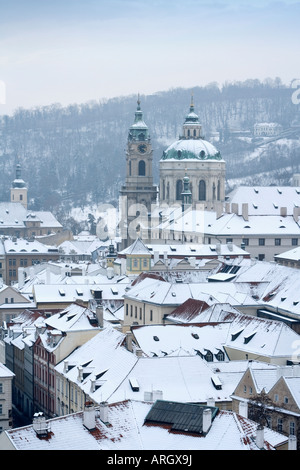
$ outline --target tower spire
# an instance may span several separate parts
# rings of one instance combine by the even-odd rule
[[[193,91],[192,89],[191,97],[190,112],[194,112],[194,102]]]

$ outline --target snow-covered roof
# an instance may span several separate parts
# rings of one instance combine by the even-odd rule
[[[286,260],[298,262],[300,259],[300,246],[293,249],[289,250],[274,256],[274,259],[277,260]]]
[[[218,151],[211,143],[203,139],[180,139],[170,145],[164,152],[162,157],[161,162],[172,159],[176,160],[200,160],[215,159],[222,160]]]
[[[137,301],[169,306],[174,305],[174,308],[179,305],[183,304],[188,299],[194,299],[203,300],[211,305],[218,302],[225,303],[229,303],[233,305],[258,305],[252,295],[252,286],[248,283],[226,282],[218,283],[214,282],[190,283],[179,283],[173,284],[170,282],[162,281],[149,278],[145,278],[137,285],[132,287],[123,297]]]
[[[132,331],[139,346],[146,355],[150,357],[157,356],[161,357],[173,355],[195,355],[200,353],[204,355],[209,351],[216,355],[219,351],[225,352],[223,348],[230,328],[230,323],[220,323],[218,324],[205,324],[200,325],[196,324],[184,325],[149,325],[138,327],[132,327]]]
[[[50,326],[54,329],[59,330],[63,332],[88,330],[95,329],[95,325],[91,324],[90,319],[94,316],[91,310],[75,303],[74,303],[58,313],[53,315],[45,320],[46,325]]]
[[[35,239],[33,240],[10,238],[3,241],[5,251],[7,254],[12,252],[21,253],[44,253],[42,254],[50,253],[51,255],[56,252],[58,255],[58,251],[55,247],[46,245],[42,243]]]
[[[0,361],[0,378],[2,379],[7,378],[11,378],[15,376],[15,374],[3,364]]]
[[[122,299],[127,289],[127,284],[121,283],[118,284],[114,283],[108,283],[106,284],[53,284],[44,284],[34,285],[33,288],[34,297],[37,304],[48,303],[72,303],[78,299],[82,299],[85,303],[94,298],[93,293],[95,291],[102,291],[102,299],[106,300],[109,299]]]
[[[140,238],[137,238],[132,244],[121,252],[122,254],[129,255],[149,255],[151,254],[148,248],[147,247]]]
[[[121,402],[109,405],[107,414],[108,424],[101,422],[99,412],[96,413],[95,428],[90,431],[83,424],[83,412],[68,415],[48,420],[49,434],[47,438],[39,438],[32,425],[6,431],[5,434],[11,446],[19,450],[109,450],[115,452],[121,450],[139,451],[144,450],[176,450],[180,449],[189,451],[194,450],[258,450],[255,441],[257,423],[229,411],[220,411],[213,420],[211,427],[206,435],[193,435],[182,432],[172,433],[167,426],[146,424],[144,422],[147,415],[152,408],[152,404],[138,402],[131,400],[126,400]],[[288,438],[268,428],[264,428],[264,446],[266,450],[272,450],[281,445],[287,443]]]
[[[287,208],[287,215],[293,215],[294,208],[300,207],[300,188],[291,186],[278,187],[278,186],[259,187],[247,186],[239,186],[230,193],[228,195],[228,202],[233,203],[237,203],[241,209],[243,203],[248,203],[248,211],[249,215],[280,215],[280,210],[283,206]]]
[[[56,366],[56,370],[70,381],[75,383],[96,403],[107,400],[129,373],[137,360],[136,356],[125,349],[122,344],[126,336],[109,325],[106,325],[106,327],[91,339],[77,349],[66,358],[69,368],[65,373],[64,368],[64,360]],[[81,382],[78,378],[78,367],[83,367],[84,378]],[[95,381],[95,391],[91,389],[91,380]]]
[[[62,226],[53,215],[51,212],[45,211],[27,211],[24,206],[20,203],[6,202],[0,202],[0,227],[14,227],[25,228],[25,221],[30,219],[34,214],[34,220],[40,221],[40,226],[48,228],[61,228]]]

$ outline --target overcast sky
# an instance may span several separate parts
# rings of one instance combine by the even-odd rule
[[[262,79],[280,77],[286,85],[296,78],[300,78],[299,62],[300,50],[300,0],[218,0],[214,1],[204,0],[0,0],[0,114],[10,113],[18,107],[44,106],[53,103],[69,104],[138,93],[148,94],[176,87],[191,88],[217,82],[221,85],[226,81],[244,80],[250,78]],[[6,90],[4,97],[3,84]]]

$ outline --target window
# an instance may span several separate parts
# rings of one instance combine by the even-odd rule
[[[135,305],[135,318],[137,318],[137,307]]]
[[[284,404],[288,404],[289,401],[287,396],[284,396]]]
[[[0,393],[3,393],[3,383],[0,383]]]
[[[146,174],[146,165],[144,161],[142,159],[139,163],[138,168],[138,175],[141,176],[145,176]]]
[[[199,183],[199,201],[205,201],[206,199],[206,184],[204,180],[201,180]]]
[[[290,420],[289,427],[289,434],[291,435],[295,435],[295,422],[291,421]]]
[[[274,397],[274,401],[277,402],[278,402],[279,399],[278,394],[275,394]]]
[[[150,321],[153,321],[153,312],[154,311],[150,310]]]
[[[261,261],[263,261],[265,259],[265,255],[263,254],[259,254],[258,256],[258,260]]]
[[[244,393],[248,392],[247,391],[247,387],[248,386],[244,385]]]
[[[259,238],[259,246],[265,246],[265,239],[263,238]]]
[[[249,239],[247,238],[243,239],[242,238],[242,242],[245,246],[249,246]]]
[[[213,362],[213,353],[212,355],[211,351],[207,351],[207,352],[204,358],[207,362]]]
[[[252,387],[249,387],[249,394],[252,395],[253,391]]]
[[[126,316],[128,316],[128,304],[126,304]]]
[[[233,241],[233,239],[231,238],[227,238],[226,241],[226,243],[232,243]]]
[[[132,318],[133,314],[133,307],[131,304],[130,309],[130,315]]]
[[[298,246],[298,239],[296,238],[292,238],[292,246]]]
[[[281,239],[279,238],[275,238],[275,246],[280,246],[281,244]]]
[[[282,418],[278,418],[277,423],[277,430],[278,432],[282,432],[283,430],[283,420]]]
[[[219,351],[216,355],[216,359],[219,361],[223,361],[225,360],[225,356],[223,352],[221,351]]]
[[[140,308],[140,314],[139,317],[141,321],[142,319],[142,308]]]

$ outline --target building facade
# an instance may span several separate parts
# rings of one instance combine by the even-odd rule
[[[215,210],[216,206],[224,202],[225,198],[225,162],[222,158],[219,151],[209,142],[204,139],[202,135],[202,127],[199,121],[198,115],[194,112],[194,104],[192,99],[189,112],[185,119],[182,134],[177,141],[170,145],[163,153],[162,159],[160,161],[160,203],[170,205],[181,205],[183,200],[185,178],[189,177],[189,190],[191,193],[191,201],[194,208],[199,203],[207,210]]]

